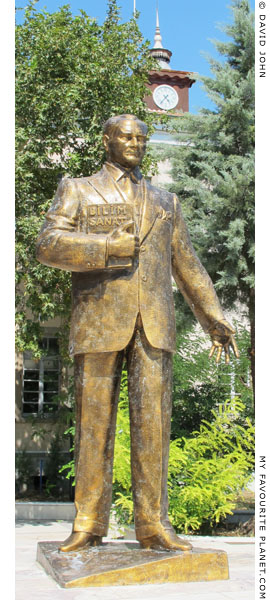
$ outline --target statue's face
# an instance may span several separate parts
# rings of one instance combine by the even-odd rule
[[[140,164],[144,155],[146,147],[146,128],[135,121],[126,119],[119,122],[115,127],[109,136],[105,134],[103,139],[105,148],[108,155],[108,159],[112,162],[117,163],[126,168],[134,168]]]

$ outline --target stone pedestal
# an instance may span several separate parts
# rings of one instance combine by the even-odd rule
[[[37,550],[37,560],[49,575],[53,577],[58,584],[64,588],[121,585],[154,584],[158,583],[223,580],[229,578],[227,554],[223,551],[215,551],[196,548],[188,552],[178,551],[174,552],[147,550],[142,550],[137,542],[125,542],[116,541],[105,543],[100,547],[86,548],[75,552],[63,553],[58,551],[60,542],[39,542]]]

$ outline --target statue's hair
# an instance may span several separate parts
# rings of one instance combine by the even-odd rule
[[[110,135],[120,122],[126,120],[135,121],[139,124],[141,128],[145,130],[145,134],[147,134],[147,129],[148,131],[147,125],[142,121],[138,119],[135,115],[129,114],[124,114],[120,115],[114,116],[108,119],[104,124],[103,129],[103,133],[110,136]]]

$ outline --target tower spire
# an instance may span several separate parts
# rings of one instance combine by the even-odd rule
[[[158,3],[157,1],[156,10],[156,27],[154,39],[154,48],[163,48],[162,41],[161,32],[160,34],[159,18],[158,7]]]
[[[158,3],[157,1],[156,8],[156,24],[154,40],[154,45],[150,52],[152,56],[158,60],[159,64],[162,69],[172,69],[169,65],[172,52],[164,48],[162,44],[162,37],[160,31],[159,18]]]

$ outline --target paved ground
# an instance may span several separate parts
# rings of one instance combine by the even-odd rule
[[[48,576],[36,561],[36,549],[38,541],[57,541],[64,540],[70,533],[72,524],[65,522],[47,522],[39,523],[34,521],[30,523],[16,522],[16,600],[141,600],[254,600],[254,539],[241,537],[211,537],[191,536],[192,543],[200,548],[217,549],[225,550],[228,554],[230,574],[230,579],[226,581],[150,585],[136,586],[120,586],[96,588],[86,588],[64,589],[59,587],[52,578]]]

